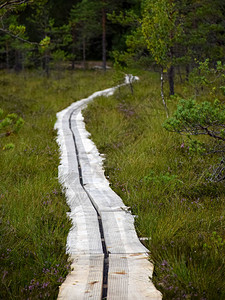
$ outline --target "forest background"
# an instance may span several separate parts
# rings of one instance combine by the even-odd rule
[[[181,68],[185,68],[187,79],[191,68],[208,58],[215,67],[216,62],[224,60],[224,2],[219,0],[213,1],[206,0],[200,1],[191,1],[187,0],[177,1],[140,1],[134,0],[124,1],[110,0],[56,1],[38,0],[36,1],[1,1],[0,11],[1,24],[0,28],[1,36],[0,44],[1,68],[13,68],[17,70],[41,66],[48,75],[50,62],[70,61],[72,70],[75,66],[75,61],[82,61],[85,68],[86,60],[102,60],[104,70],[106,66],[106,59],[113,58],[119,60],[119,57],[126,63],[129,58],[133,58],[136,62],[140,61],[144,67],[157,65],[168,73],[172,95],[174,93],[173,80],[175,66],[181,73]],[[128,57],[120,57],[125,52]]]

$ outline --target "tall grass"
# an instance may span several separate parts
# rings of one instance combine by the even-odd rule
[[[75,101],[88,96],[94,91],[112,86],[111,74],[91,71],[87,72],[77,71],[64,73],[60,80],[54,79],[54,74],[49,80],[31,72],[18,75],[0,72],[0,106],[6,113],[16,113],[24,119],[25,123],[18,135],[14,134],[0,139],[0,185],[1,229],[0,268],[0,299],[56,299],[58,291],[58,286],[62,283],[70,268],[70,264],[66,252],[66,238],[71,224],[66,213],[69,209],[57,179],[57,171],[59,163],[58,147],[55,141],[56,135],[53,129],[56,118],[56,113]],[[4,144],[13,143],[16,148],[4,151]]]
[[[150,259],[154,261],[155,268],[153,280],[158,289],[162,291],[165,299],[225,299],[225,283],[224,279],[225,267],[225,220],[224,216],[225,202],[225,190],[223,184],[207,183],[206,176],[213,164],[218,158],[191,153],[188,149],[188,139],[174,133],[170,133],[163,129],[162,125],[166,118],[160,97],[159,80],[154,74],[144,73],[140,76],[141,80],[134,85],[134,96],[131,95],[128,87],[124,87],[113,96],[108,98],[100,98],[90,105],[85,113],[87,128],[91,133],[93,139],[101,153],[106,154],[105,168],[113,189],[121,196],[126,205],[130,206],[132,213],[137,216],[136,221],[136,227],[139,235],[148,238],[145,242],[150,251]],[[177,91],[180,97],[187,97],[191,95],[190,87],[183,85],[177,84]],[[168,105],[171,112],[175,109],[179,96],[168,98]],[[205,99],[211,95],[203,94],[201,99]]]

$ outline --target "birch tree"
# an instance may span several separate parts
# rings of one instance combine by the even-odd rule
[[[146,43],[148,49],[155,61],[160,67],[161,71],[161,94],[162,100],[168,117],[168,111],[167,106],[165,101],[163,83],[164,85],[164,73],[169,69],[170,87],[170,95],[174,94],[174,84],[173,80],[174,72],[174,53],[173,48],[176,42],[181,34],[181,27],[178,21],[178,12],[175,5],[173,1],[165,0],[144,0],[143,3],[143,9],[142,30]]]

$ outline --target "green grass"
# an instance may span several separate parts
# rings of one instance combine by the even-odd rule
[[[60,80],[54,79],[54,73],[50,80],[31,72],[18,75],[0,72],[0,106],[4,111],[5,115],[9,113],[16,113],[26,121],[19,134],[12,134],[0,139],[0,191],[1,225],[0,270],[0,299],[57,299],[58,287],[62,282],[71,267],[65,252],[66,248],[66,238],[71,224],[66,214],[69,210],[57,179],[57,170],[59,163],[58,147],[55,140],[57,133],[53,130],[56,119],[56,113],[75,101],[88,96],[93,92],[113,85],[111,73],[74,71],[76,72],[65,72]],[[15,144],[14,148],[4,150],[5,144]]]
[[[161,127],[166,118],[163,106],[160,99],[159,78],[154,74],[142,73],[140,82],[135,83],[133,96],[131,95],[128,87],[121,88],[114,96],[107,98],[101,97],[89,106],[85,113],[87,128],[101,153],[106,154],[105,168],[113,189],[121,196],[126,205],[130,206],[133,214],[138,216],[136,220],[136,228],[140,236],[150,238],[145,243],[151,252],[150,259],[154,262],[155,268],[153,280],[157,288],[162,291],[165,299],[225,299],[225,231],[225,220],[224,216],[225,206],[225,191],[224,184],[207,183],[206,177],[215,162],[220,161],[218,157],[206,156],[188,152],[188,139],[175,133],[170,133]],[[189,86],[177,84],[177,92],[180,97],[188,98],[192,92]],[[175,110],[179,96],[168,99],[168,105],[171,112]],[[211,95],[203,92],[199,99],[210,100]]]

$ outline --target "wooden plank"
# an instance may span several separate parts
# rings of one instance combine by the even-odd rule
[[[57,140],[60,145],[61,154],[60,156],[59,177],[60,182],[62,183],[65,190],[67,201],[71,209],[71,213],[68,213],[72,221],[73,225],[68,235],[67,242],[67,250],[71,255],[84,254],[103,254],[100,232],[99,231],[98,216],[89,198],[80,183],[80,173],[78,167],[77,155],[73,136],[69,126],[69,119],[72,112],[72,107],[77,107],[81,106],[76,104],[66,109],[57,115],[58,119],[57,123],[55,127],[58,131],[58,136]]]
[[[122,253],[123,254],[147,253],[148,249],[143,246],[139,240],[136,233],[134,226],[134,217],[130,213],[123,211],[117,211],[113,212],[107,211],[102,211],[101,215],[103,226],[104,233],[107,249],[111,253],[118,254]]]
[[[59,179],[65,189],[67,201],[71,208],[69,215],[73,223],[67,239],[68,251],[71,255],[73,262],[72,266],[74,270],[67,276],[66,280],[61,286],[58,299],[70,300],[75,299],[102,299],[102,281],[104,260],[98,218],[95,207],[98,211],[102,220],[105,242],[109,255],[108,300],[124,299],[161,299],[161,295],[148,278],[152,276],[153,266],[148,262],[147,250],[140,242],[135,231],[133,216],[126,212],[127,207],[123,203],[120,197],[111,190],[108,182],[104,175],[103,160],[94,144],[89,138],[90,134],[86,131],[81,110],[97,96],[112,94],[116,88],[97,92],[87,98],[73,104],[64,110],[57,114],[57,121],[55,127],[58,131],[57,141],[60,146],[61,156],[60,154]],[[82,188],[80,179],[82,174]],[[74,141],[77,143],[75,148]]]
[[[102,254],[103,252],[102,247],[101,238],[98,226],[98,221],[95,211],[89,209],[88,211],[86,207],[85,211],[81,206],[77,206],[69,215],[73,223],[73,226],[70,231],[68,235],[67,242],[68,251],[71,255],[80,254]]]
[[[73,262],[72,266],[73,270],[67,277],[65,281],[61,286],[59,292],[58,299],[61,300],[76,300],[74,299],[85,300],[90,299],[94,300],[98,300],[102,299],[102,275],[104,255],[100,254],[101,255],[76,255],[72,257]]]
[[[96,208],[100,214],[104,211],[124,211],[122,210],[127,208],[126,207],[119,196],[110,189],[108,181],[104,184],[104,182],[102,185],[100,181],[98,182],[100,183],[97,182],[89,184],[85,184],[85,189],[88,193],[92,201],[95,205]]]
[[[157,300],[161,300],[162,296],[160,292],[156,289],[151,281],[153,270],[153,266],[148,260],[148,255],[141,253],[135,254],[110,254],[109,257],[108,289],[107,300],[138,300],[142,299]]]

